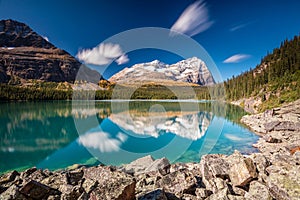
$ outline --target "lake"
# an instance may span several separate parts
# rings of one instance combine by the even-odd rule
[[[239,123],[239,118],[246,114],[241,108],[231,105],[214,102],[200,101],[52,101],[50,102],[18,102],[0,103],[0,173],[15,169],[22,170],[35,166],[39,168],[48,168],[52,170],[64,168],[73,164],[95,165],[99,164],[120,165],[149,154],[156,158],[166,157],[172,162],[199,162],[201,155],[211,153],[231,154],[236,149],[245,155],[257,151],[251,145],[258,140],[258,136]]]

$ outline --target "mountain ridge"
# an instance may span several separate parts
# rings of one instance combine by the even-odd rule
[[[169,65],[157,60],[151,62],[143,63],[136,64],[128,68],[127,67],[115,74],[108,81],[115,83],[128,84],[132,84],[149,82],[160,83],[164,83],[167,81],[171,83],[174,82],[182,82],[195,84],[202,85],[213,85],[215,82],[212,76],[207,67],[203,61],[196,57],[192,57],[185,60],[180,61],[174,64]]]
[[[102,77],[99,73],[83,65],[75,58],[65,51],[56,47],[31,29],[28,25],[14,20],[9,19],[7,20],[0,20],[0,83],[12,84],[13,85],[23,84],[30,80],[37,80],[49,82],[74,82],[78,76],[79,69],[80,71],[79,78],[82,80],[88,80],[91,82],[98,82]]]

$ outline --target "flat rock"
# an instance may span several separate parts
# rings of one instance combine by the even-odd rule
[[[170,171],[170,165],[169,160],[165,158],[160,158],[162,159],[158,159],[154,161],[153,162],[151,165],[146,168],[144,173],[151,172],[159,171],[162,175],[165,175],[169,173]]]
[[[85,169],[84,170],[84,178],[87,179],[98,182],[97,186],[91,191],[90,196],[91,199],[100,200],[112,199],[125,200],[130,200],[135,199],[135,185],[136,183],[134,179],[129,175],[128,174],[116,171],[110,171],[112,170],[108,167],[103,167],[99,166],[97,167],[93,167]]]
[[[67,184],[67,178],[65,172],[64,174],[58,173],[56,173],[42,180],[40,183],[47,185],[50,187],[54,188],[55,189],[59,189],[60,186],[63,185]]]
[[[295,166],[287,164],[283,165],[282,166],[282,162],[280,165],[272,165],[270,166],[266,169],[269,174],[266,178],[265,182],[266,182],[267,187],[270,188],[271,195],[276,199],[299,199],[300,195],[300,176],[299,172],[300,170],[300,166]]]
[[[148,155],[148,156],[143,157],[136,160],[126,165],[123,166],[118,170],[134,175],[132,174],[137,175],[145,173],[155,172],[157,171],[164,175],[170,172],[170,164],[167,158],[162,158],[154,160],[152,157],[153,156]]]
[[[289,121],[284,121],[282,122],[278,125],[274,127],[274,130],[277,131],[299,131],[300,129],[300,124],[298,121],[297,123]]]
[[[268,132],[273,131],[276,126],[280,124],[280,121],[270,121],[272,122],[268,122],[264,124],[265,130]]]
[[[122,166],[120,170],[127,173],[132,174],[136,174],[145,172],[145,171],[154,161],[153,157],[149,155],[144,157],[143,157],[133,161],[130,163],[123,166]]]
[[[245,194],[246,199],[252,199],[267,200],[271,200],[273,199],[269,191],[269,188],[265,185],[260,182],[256,181],[253,181],[250,183],[249,192]]]
[[[45,185],[33,180],[32,180],[27,183],[21,188],[20,187],[20,192],[26,196],[33,199],[47,199],[49,195],[60,194],[60,192],[46,185]]]
[[[283,141],[280,139],[276,138],[271,135],[265,135],[263,138],[266,142],[271,143],[280,143]]]

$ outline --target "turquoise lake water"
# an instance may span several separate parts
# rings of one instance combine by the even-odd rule
[[[259,139],[256,135],[240,124],[238,119],[246,113],[238,107],[214,102],[138,101],[55,101],[51,102],[20,102],[0,103],[0,173],[15,169],[22,170],[34,166],[41,168],[48,168],[52,170],[64,168],[73,164],[97,165],[101,163],[115,165],[120,165],[149,154],[156,158],[166,157],[172,162],[199,162],[201,155],[209,153],[215,153],[230,154],[236,149],[245,154],[249,154],[257,150],[251,146]]]

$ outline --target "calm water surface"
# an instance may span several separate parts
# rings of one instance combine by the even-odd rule
[[[52,102],[24,102],[0,103],[0,173],[15,169],[22,170],[34,166],[39,168],[60,169],[76,163],[88,165],[95,165],[100,163],[117,165],[128,163],[137,158],[150,154],[155,158],[166,157],[173,162],[199,162],[201,155],[209,153],[215,153],[230,154],[236,149],[246,155],[257,150],[251,146],[259,137],[238,123],[238,119],[245,114],[243,110],[235,106],[210,102],[176,102],[156,101],[88,102],[80,101],[76,102],[60,101]]]

